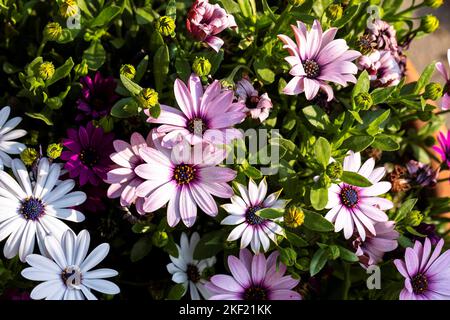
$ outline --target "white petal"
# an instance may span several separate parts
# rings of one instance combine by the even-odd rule
[[[50,203],[54,208],[67,208],[77,206],[83,203],[86,199],[87,198],[85,193],[80,191],[76,191],[65,195],[64,197],[58,200],[54,201]]]
[[[21,262],[25,262],[26,257],[33,252],[35,243],[36,223],[36,222],[29,220],[25,228],[19,248],[19,255]]]
[[[56,274],[61,273],[62,269],[53,261],[48,258],[41,255],[36,254],[32,254],[27,256],[26,261],[28,264],[36,269],[49,272],[52,272]]]
[[[52,295],[56,292],[60,293],[62,283],[61,279],[56,279],[58,280],[53,280],[44,282],[36,286],[32,291],[30,295],[32,299],[37,300],[43,299],[47,297],[48,296]]]
[[[20,219],[21,223],[17,228],[9,237],[4,246],[4,255],[7,259],[11,259],[12,258],[18,254],[19,248],[24,230],[26,225],[26,221],[24,219]]]
[[[233,241],[239,239],[242,235],[247,226],[247,224],[243,223],[234,228],[229,235],[227,239],[227,241]]]
[[[178,283],[183,283],[187,281],[187,276],[185,272],[178,272],[174,274],[173,273],[172,280],[173,282]]]
[[[60,280],[61,282],[61,271],[60,269],[58,273],[56,272],[47,271],[39,270],[35,268],[30,267],[23,270],[22,269],[21,275],[25,278],[30,280],[39,281]]]
[[[373,158],[369,158],[361,167],[358,172],[361,175],[367,178],[371,177],[370,176],[373,171],[375,165],[375,161]]]
[[[70,229],[68,229],[63,235],[61,240],[61,244],[65,254],[66,258],[67,261],[69,265],[72,265],[74,260],[75,240],[75,236],[74,232]]]
[[[92,279],[107,278],[114,277],[118,275],[118,272],[115,270],[107,268],[100,268],[102,269],[98,269],[86,272],[83,275],[83,279]]]
[[[344,159],[343,165],[343,169],[346,171],[358,172],[359,168],[360,170],[361,162],[361,157],[359,152],[355,153],[353,151],[349,151],[349,153]]]
[[[81,271],[84,272],[88,271],[94,267],[104,259],[107,255],[109,251],[110,247],[108,243],[102,243],[93,250],[80,266]]]
[[[74,258],[74,263],[75,265],[79,265],[82,263],[86,256],[89,248],[90,242],[90,235],[88,231],[86,230],[82,230],[78,235],[76,239],[76,246]]]
[[[389,182],[383,181],[372,185],[372,186],[364,188],[361,188],[361,193],[363,197],[376,196],[383,194],[387,192],[391,189],[391,183]]]
[[[243,216],[229,215],[221,221],[221,224],[224,225],[236,225],[241,223],[245,221],[245,216]]]
[[[12,162],[12,169],[24,191],[26,192],[27,196],[31,196],[32,194],[31,182],[29,176],[28,172],[25,166],[22,161],[18,159],[14,159]]]
[[[90,289],[83,285],[81,285],[80,288],[81,290],[85,296],[87,300],[98,300],[94,294],[93,295],[91,291],[90,290]]]
[[[74,184],[73,180],[66,180],[60,184],[53,190],[57,181],[59,178],[61,170],[59,166],[54,164],[50,167],[50,171],[41,192],[41,196],[45,202],[50,203],[55,200],[61,198],[60,192],[65,191],[64,194],[68,192],[73,188]],[[64,187],[60,186],[63,185]]]
[[[85,220],[85,215],[80,212],[76,210],[72,209],[66,209],[54,208],[51,206],[47,206],[46,211],[47,214],[56,218],[75,222],[81,222]]]
[[[46,248],[51,257],[58,265],[63,271],[68,265],[64,252],[61,247],[60,242],[53,236],[49,235],[47,236],[46,236],[44,240]]]

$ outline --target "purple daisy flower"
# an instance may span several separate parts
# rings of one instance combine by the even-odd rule
[[[434,150],[440,155],[443,162],[446,162],[447,166],[450,167],[450,131],[447,131],[447,135],[446,135],[442,132],[439,133],[438,138],[437,138],[440,145],[441,146],[433,146],[433,150]]]
[[[277,224],[283,218],[273,219],[275,220],[262,218],[255,213],[264,208],[284,209],[287,203],[287,200],[278,200],[281,191],[273,193],[266,197],[268,186],[265,178],[258,185],[250,178],[248,188],[238,183],[236,185],[242,197],[235,195],[231,198],[231,204],[225,204],[222,206],[230,215],[223,219],[221,224],[226,225],[237,225],[230,234],[227,240],[232,241],[241,238],[241,249],[247,247],[250,243],[253,253],[259,253],[261,246],[264,252],[268,252],[270,245],[270,240],[277,244],[277,235],[285,235],[283,228]]]
[[[436,245],[441,239],[441,237],[437,234],[436,229],[436,225],[433,224],[421,223],[420,222],[419,226],[413,228],[417,231],[417,232],[421,234],[426,236],[431,242],[432,245]],[[419,236],[413,235],[412,234],[411,239],[414,241],[418,241],[423,242],[424,238]]]
[[[111,133],[105,134],[102,128],[96,127],[90,121],[86,127],[80,126],[78,130],[69,128],[67,132],[68,138],[63,140],[63,144],[68,150],[62,152],[61,159],[66,161],[65,169],[69,171],[70,178],[78,178],[80,185],[82,186],[88,183],[97,186],[105,179],[112,163],[109,156],[114,150],[112,144],[114,135]]]
[[[436,63],[436,68],[440,74],[441,74],[444,79],[446,83],[444,89],[444,94],[442,98],[441,105],[441,109],[444,110],[448,110],[450,107],[450,75],[449,73],[441,62]],[[447,54],[448,63],[450,66],[450,49],[448,49]]]
[[[82,97],[77,101],[78,109],[83,113],[77,114],[76,120],[79,121],[87,117],[91,119],[97,119],[105,116],[109,114],[112,107],[119,97],[115,92],[117,84],[113,77],[103,77],[100,72],[97,72],[93,80],[90,76],[81,77],[80,82],[82,85]]]
[[[356,250],[356,254],[359,258],[361,263],[365,268],[371,265],[375,265],[382,261],[385,252],[389,252],[395,250],[398,245],[397,240],[400,234],[395,229],[395,223],[391,221],[376,223],[374,226],[376,232],[376,236],[368,235],[364,242],[359,236],[352,242]]]
[[[308,31],[305,24],[299,21],[297,22],[297,26],[291,25],[295,35],[296,43],[286,35],[278,35],[278,38],[285,44],[284,48],[288,50],[291,56],[284,58],[292,67],[290,73],[294,77],[283,90],[284,94],[295,95],[305,92],[307,100],[312,100],[318,93],[321,88],[328,96],[328,101],[332,100],[334,96],[333,89],[326,81],[334,82],[341,85],[346,86],[348,82],[355,83],[357,81],[354,75],[359,71],[355,64],[351,62],[361,55],[358,51],[350,50],[344,39],[334,39],[338,28],[331,28],[323,32],[319,21],[315,20],[311,29]]]
[[[160,133],[166,133],[166,135],[162,140],[162,145],[166,147],[171,148],[182,140],[186,140],[192,145],[204,142],[215,144],[228,144],[231,140],[242,137],[242,133],[237,129],[233,128],[233,126],[243,121],[246,117],[241,103],[233,103],[234,95],[234,91],[222,89],[220,82],[216,80],[204,90],[203,89],[200,78],[196,75],[192,74],[189,79],[187,85],[179,79],[175,80],[174,91],[175,97],[181,111],[169,106],[161,105],[161,113],[158,118],[152,118],[148,110],[144,110],[148,116],[148,122],[162,124],[156,129]]]
[[[358,67],[362,70],[367,70],[373,87],[383,87],[394,86],[398,84],[403,76],[402,72],[398,64],[395,59],[389,51],[375,51],[367,56],[363,56],[358,59]]]
[[[375,43],[375,48],[381,50],[386,50],[391,51],[395,56],[398,51],[398,45],[396,35],[396,31],[393,26],[383,20],[377,19],[371,25],[367,30],[369,34],[371,42]]]
[[[430,240],[426,238],[424,244],[416,240],[414,247],[406,249],[404,260],[398,259],[394,260],[394,263],[400,273],[405,279],[405,286],[400,295],[400,300],[446,300],[450,299],[450,250],[446,250],[441,256],[441,252],[444,244],[444,239],[440,239],[433,252]]]
[[[325,218],[335,224],[335,233],[344,230],[345,239],[349,239],[356,230],[362,240],[365,242],[367,231],[374,236],[378,235],[374,226],[378,222],[384,222],[388,221],[388,217],[383,210],[387,210],[393,207],[393,203],[386,199],[377,196],[385,193],[391,189],[391,183],[384,181],[380,182],[381,178],[385,175],[386,171],[384,167],[375,168],[375,159],[369,158],[361,167],[361,154],[350,151],[344,160],[343,167],[344,171],[349,171],[358,173],[368,179],[373,185],[369,187],[358,187],[344,183],[336,184],[332,184],[328,191],[328,202],[325,208],[330,209]]]
[[[244,103],[246,107],[244,110],[246,112],[250,115],[252,119],[259,119],[261,123],[268,118],[270,110],[274,107],[273,106],[272,102],[267,93],[260,95],[259,94],[250,81],[246,78],[242,78],[237,84],[236,88],[236,92],[238,99]]]
[[[135,167],[134,172],[145,181],[136,188],[136,196],[146,198],[142,209],[146,212],[153,212],[159,209],[168,202],[167,215],[168,224],[172,227],[178,224],[181,219],[187,227],[191,227],[196,221],[198,205],[206,214],[215,217],[218,213],[217,205],[212,195],[222,198],[230,198],[233,194],[232,188],[227,183],[235,178],[236,172],[231,169],[217,166],[226,157],[223,150],[215,149],[211,150],[211,147],[199,145],[192,147],[182,143],[171,149],[164,148],[155,141],[156,148],[142,146],[138,152],[145,163]]]
[[[286,266],[281,263],[276,264],[279,253],[275,251],[267,258],[262,254],[252,255],[248,249],[240,250],[239,258],[230,255],[228,258],[228,265],[232,275],[233,276],[221,274],[212,276],[209,282],[205,285],[212,295],[209,299],[212,300],[301,300],[302,298],[300,294],[292,289],[298,285],[299,280],[294,279],[290,276],[285,276]]]
[[[424,187],[432,187],[436,185],[439,172],[439,169],[434,171],[431,166],[414,160],[410,160],[406,165],[408,172],[410,181],[415,184]]]

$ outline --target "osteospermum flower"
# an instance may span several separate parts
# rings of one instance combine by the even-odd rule
[[[382,167],[374,169],[375,163],[375,159],[369,158],[361,167],[361,158],[360,153],[355,153],[351,150],[344,160],[343,167],[344,171],[356,172],[369,180],[373,185],[369,187],[358,187],[346,183],[332,184],[328,191],[328,202],[325,208],[330,209],[324,218],[335,224],[335,232],[340,232],[343,228],[345,238],[349,239],[356,230],[363,241],[366,239],[366,228],[373,236],[377,235],[374,225],[378,222],[387,222],[388,218],[384,211],[393,207],[392,202],[384,198],[378,197],[391,189],[391,183],[384,181],[380,181],[387,171]]]
[[[82,77],[80,80],[82,87],[81,98],[77,100],[78,109],[82,112],[77,116],[76,120],[81,120],[88,116],[91,119],[98,119],[107,115],[110,113],[112,107],[119,97],[115,92],[117,84],[113,77],[103,77],[100,72],[97,72],[93,78],[89,76]]]
[[[143,208],[144,212],[153,212],[168,203],[167,212],[168,224],[173,227],[181,220],[187,227],[191,227],[195,222],[197,215],[197,205],[207,214],[213,217],[217,215],[218,209],[215,201],[212,195],[223,198],[230,198],[233,194],[232,188],[227,183],[235,178],[236,172],[231,169],[217,166],[225,157],[224,151],[216,149],[211,151],[209,147],[201,147],[203,154],[197,154],[198,148],[180,144],[170,150],[159,146],[153,148],[144,146],[138,151],[145,163],[135,167],[135,173],[146,181],[137,187],[136,194],[140,197],[145,197]]]
[[[346,86],[348,82],[355,83],[356,79],[354,75],[358,70],[355,64],[351,62],[361,55],[358,51],[350,50],[344,39],[334,39],[338,28],[331,28],[323,32],[319,21],[315,20],[310,31],[307,30],[306,25],[302,22],[298,21],[297,26],[291,25],[295,35],[296,43],[286,35],[278,35],[279,39],[284,42],[284,46],[291,55],[285,59],[292,67],[290,73],[293,77],[282,91],[289,95],[296,95],[305,92],[307,100],[312,100],[318,93],[321,88],[328,96],[328,101],[332,100],[334,96],[333,90],[327,81]]]
[[[8,120],[10,113],[11,109],[8,105],[0,110],[0,159],[6,167],[10,167],[12,159],[11,160],[10,154],[15,155],[20,154],[27,147],[23,144],[15,141],[13,141],[24,136],[28,133],[24,130],[20,129],[13,130],[21,122],[22,118],[20,117],[16,117]]]
[[[448,110],[450,107],[450,75],[443,64],[439,61],[436,65],[436,68],[440,74],[441,74],[445,81],[444,94],[441,101],[441,109],[444,110]],[[450,49],[448,49],[447,54],[448,63],[450,66]]]
[[[249,80],[243,77],[236,85],[236,92],[238,99],[244,103],[246,107],[244,110],[246,112],[254,119],[259,119],[262,123],[269,115],[269,113],[273,106],[272,102],[267,93],[260,95]]]
[[[398,51],[398,45],[396,35],[396,31],[394,27],[388,23],[379,19],[377,19],[371,23],[369,28],[367,28],[367,32],[370,38],[376,49],[382,50],[386,50],[391,51],[395,56]]]
[[[246,249],[240,250],[239,259],[234,256],[228,256],[228,265],[232,275],[214,275],[206,285],[206,287],[212,294],[209,300],[301,300],[302,298],[300,294],[292,289],[298,285],[299,280],[293,279],[290,275],[285,276],[286,268],[285,264],[276,262],[279,254],[276,250],[267,258],[262,254],[258,254],[254,256]]]
[[[426,238],[423,245],[417,240],[413,248],[407,248],[405,252],[405,256],[404,260],[398,259],[394,260],[394,263],[400,273],[405,279],[405,287],[400,293],[400,300],[446,300],[450,299],[450,250],[446,250],[441,256],[441,252],[444,244],[443,238],[439,241],[433,251],[430,240]]]
[[[206,282],[203,273],[206,269],[212,267],[216,262],[216,258],[212,257],[207,259],[195,260],[193,256],[196,247],[200,240],[200,235],[196,232],[193,233],[189,241],[187,235],[183,232],[181,236],[180,245],[177,245],[178,253],[178,258],[171,256],[169,256],[172,262],[167,265],[168,272],[172,274],[172,281],[183,285],[187,291],[188,289],[192,300],[200,300],[201,298],[208,299],[210,295],[208,291],[204,286]]]
[[[116,152],[110,155],[111,160],[116,163],[118,167],[108,172],[107,177],[107,183],[111,184],[108,190],[107,194],[109,198],[116,198],[120,197],[120,204],[123,206],[129,206],[134,203],[138,212],[144,214],[143,206],[144,204],[144,198],[138,197],[136,193],[137,188],[144,180],[138,176],[136,174],[134,170],[140,164],[144,163],[139,153],[140,147],[151,145],[151,134],[148,135],[147,140],[140,134],[136,132],[131,135],[130,143],[120,140],[116,140],[113,142],[114,148]]]
[[[377,264],[382,261],[385,252],[389,252],[395,250],[398,245],[397,240],[400,234],[395,229],[395,223],[392,221],[382,222],[374,224],[376,232],[376,237],[368,234],[364,242],[359,236],[352,242],[356,250],[356,254],[359,258],[361,264],[366,267]]]
[[[36,300],[40,299],[53,300],[98,300],[91,291],[92,290],[107,294],[118,294],[120,291],[119,287],[110,281],[103,279],[119,275],[116,270],[105,268],[91,270],[95,267],[107,256],[110,248],[109,244],[105,243],[99,245],[87,256],[90,243],[90,236],[88,230],[83,230],[76,236],[72,230],[67,230],[60,241],[51,236],[45,237],[45,246],[48,253],[46,256],[35,254],[27,256],[26,261],[31,267],[26,268],[21,272],[22,276],[30,280],[39,281],[44,281],[32,290],[31,294],[31,298]]]
[[[439,174],[439,169],[435,170],[430,165],[419,162],[414,160],[410,160],[406,165],[411,183],[424,187],[431,187],[435,186],[437,182],[437,178]]]
[[[220,82],[216,80],[204,90],[203,89],[200,78],[196,75],[192,74],[189,79],[187,85],[179,79],[175,80],[174,89],[175,98],[181,110],[176,109],[165,105],[161,105],[161,113],[158,118],[152,118],[148,110],[145,111],[149,117],[147,121],[151,123],[163,124],[157,128],[158,132],[166,134],[161,143],[166,147],[171,147],[184,139],[193,145],[198,143],[207,142],[215,144],[227,144],[233,139],[242,137],[241,132],[232,127],[245,119],[245,113],[243,112],[241,103],[233,103],[234,94],[232,90],[228,90],[222,89]]]
[[[96,127],[89,121],[86,127],[80,126],[78,130],[72,129],[67,129],[68,138],[64,140],[63,144],[68,150],[62,152],[61,159],[66,161],[65,167],[69,172],[70,178],[78,178],[80,185],[84,185],[88,183],[97,186],[105,179],[112,163],[109,155],[114,151],[112,143],[114,135],[111,133],[105,134],[102,128]]]
[[[282,218],[274,219],[266,219],[256,215],[257,211],[266,208],[283,209],[286,205],[287,201],[278,199],[280,192],[273,193],[266,197],[268,186],[265,178],[258,185],[250,178],[248,188],[240,184],[236,184],[241,196],[234,195],[231,199],[231,204],[224,204],[222,207],[230,214],[220,223],[224,225],[237,225],[232,231],[228,237],[227,241],[233,241],[241,238],[241,249],[247,247],[250,243],[253,253],[259,253],[261,248],[265,252],[269,250],[271,240],[276,243],[277,241],[277,235],[284,235],[284,229],[276,223],[282,221]]]
[[[367,70],[373,87],[383,87],[394,86],[398,84],[403,76],[402,72],[398,64],[392,54],[388,51],[375,51],[367,56],[363,56],[358,59],[358,65],[361,70]]]
[[[438,141],[440,145],[438,146],[433,146],[433,150],[435,150],[440,156],[443,162],[446,162],[447,166],[449,166],[450,168],[450,131],[447,131],[447,135],[446,135],[442,132],[440,132],[437,138]]]
[[[2,209],[0,213],[0,242],[9,236],[4,246],[4,256],[9,259],[19,254],[20,261],[25,261],[26,256],[34,251],[36,237],[39,246],[42,250],[45,235],[50,233],[59,239],[69,227],[59,219],[77,222],[84,221],[84,214],[72,208],[83,203],[86,199],[85,193],[78,191],[71,192],[75,185],[73,180],[58,181],[60,176],[61,168],[59,164],[50,164],[46,158],[42,158],[39,163],[36,175],[36,181],[32,183],[28,172],[22,161],[17,159],[12,161],[12,169],[14,178],[4,171],[0,171],[0,204]]]

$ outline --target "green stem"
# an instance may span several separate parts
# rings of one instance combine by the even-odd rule
[[[440,115],[448,113],[450,113],[450,109],[446,110],[443,110],[436,113],[436,115]]]
[[[350,265],[346,263],[344,263],[344,281],[343,294],[342,299],[344,300],[348,300],[348,296],[349,290],[351,286],[350,269]]]
[[[37,52],[37,56],[41,56],[44,48],[47,42],[47,40],[45,39],[43,39],[39,47]]]
[[[280,29],[284,24],[286,20],[288,14],[289,14],[293,7],[293,5],[289,4],[288,4],[284,11],[280,15],[275,23],[275,27],[272,31],[271,33],[272,35],[276,35]]]
[[[425,3],[421,3],[417,5],[412,5],[411,7],[400,12],[396,14],[396,16],[400,16],[415,10],[423,6],[424,4]]]

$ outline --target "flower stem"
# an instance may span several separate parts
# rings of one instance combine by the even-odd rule
[[[450,113],[450,109],[446,110],[443,110],[436,113],[436,115],[440,115],[448,113]]]
[[[342,299],[344,300],[348,300],[348,293],[351,286],[350,269],[350,265],[346,263],[344,263],[344,281],[343,294]]]
[[[37,52],[37,56],[41,56],[44,48],[47,42],[47,40],[43,39],[39,47]]]
[[[275,28],[272,31],[272,35],[276,35],[280,29],[284,24],[287,20],[287,15],[289,14],[293,7],[293,5],[289,4],[288,4],[285,9],[278,18],[275,24]]]

